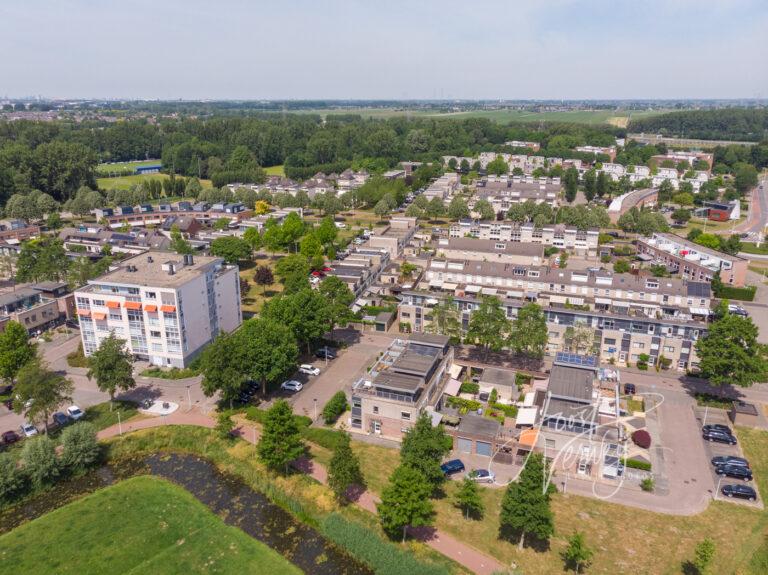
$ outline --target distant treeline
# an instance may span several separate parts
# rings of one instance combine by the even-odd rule
[[[748,109],[726,108],[722,109],[674,112],[631,121],[628,128],[629,132],[639,132],[657,134],[670,137],[681,137],[699,139],[747,141],[755,141],[768,140],[768,109]]]

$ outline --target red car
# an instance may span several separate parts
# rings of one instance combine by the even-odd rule
[[[2,440],[3,444],[8,445],[15,443],[20,440],[20,436],[16,432],[11,430],[12,431],[7,431],[2,434]]]
[[[333,269],[329,267],[325,266],[327,267],[324,267],[322,271],[324,272],[328,272],[333,271]]]

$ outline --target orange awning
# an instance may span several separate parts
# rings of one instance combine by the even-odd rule
[[[527,429],[522,432],[519,439],[519,444],[522,446],[526,446],[531,447],[535,446],[537,439],[539,430],[535,428],[531,429]]]
[[[153,313],[157,311],[157,306],[152,304],[145,304],[144,306],[144,310],[148,312]]]
[[[168,313],[172,313],[176,311],[176,307],[171,305],[162,305],[160,309],[164,312]]]
[[[127,301],[126,301],[124,305],[125,309],[137,310],[141,310],[142,306],[139,302]]]
[[[120,308],[120,303],[116,301],[107,301],[106,304],[107,308],[118,309]]]
[[[93,318],[98,321],[106,319],[106,313],[94,312],[93,314]]]
[[[89,311],[91,310],[81,309],[77,309],[77,314],[80,316],[89,316],[91,312]]]

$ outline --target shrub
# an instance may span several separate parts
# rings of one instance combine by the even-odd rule
[[[628,468],[637,469],[646,471],[650,471],[652,467],[650,462],[633,459],[624,459],[624,465]]]
[[[489,402],[489,407],[495,410],[501,411],[507,416],[513,418],[517,416],[518,410],[517,406],[511,405],[507,405],[494,402],[492,403]]]
[[[99,460],[101,450],[98,443],[96,430],[92,423],[86,422],[79,422],[72,426],[65,429],[61,435],[62,445],[62,460],[65,465],[71,469],[76,470],[82,470],[92,465]]]
[[[460,389],[460,393],[467,393],[475,395],[479,394],[479,384],[472,382],[466,382],[461,384]]]
[[[643,491],[651,492],[653,491],[655,487],[655,483],[653,478],[651,477],[645,477],[641,482],[641,487]]]
[[[34,438],[26,440],[22,452],[21,456],[24,466],[24,470],[35,487],[40,487],[54,482],[58,477],[60,473],[59,462],[56,457],[54,442],[48,436],[39,436]]]
[[[544,248],[544,255],[545,257],[549,257],[559,252],[559,248],[551,246]]]
[[[371,567],[374,572],[380,575],[400,575],[405,572],[411,575],[448,575],[448,569],[440,565],[428,564],[422,562],[415,558],[412,554],[402,550],[396,545],[384,540],[371,530],[359,524],[352,522],[337,514],[331,514],[323,520],[320,527],[323,534]]]
[[[340,391],[335,394],[332,397],[325,405],[322,411],[322,415],[325,423],[328,425],[334,424],[341,415],[347,410],[348,406],[346,395],[343,391]]]
[[[23,491],[25,484],[25,479],[24,475],[18,467],[16,462],[12,456],[8,454],[2,454],[0,457],[0,502],[10,502]]]
[[[164,379],[174,380],[194,377],[198,375],[200,371],[190,368],[183,368],[173,367],[169,369],[165,369],[158,367],[152,367],[142,371],[141,375],[147,377],[159,378]]]
[[[489,396],[489,404],[495,404],[497,401],[498,397],[498,393],[496,389],[497,388],[492,388],[491,392]]]
[[[515,383],[519,391],[525,385],[529,384],[532,378],[531,376],[520,372],[515,372]]]
[[[642,448],[647,449],[651,446],[651,436],[646,430],[640,429],[633,432],[632,437],[632,441],[638,446]]]
[[[749,301],[753,301],[755,296],[756,290],[755,286],[738,287],[728,286],[722,286],[717,290],[716,297],[733,300]]]
[[[80,343],[77,349],[66,356],[67,364],[71,367],[88,367],[88,359],[84,355],[82,343]]]
[[[229,439],[232,437],[231,434],[234,426],[233,421],[231,417],[231,413],[227,411],[224,411],[218,414],[215,429],[218,435],[223,439]]]

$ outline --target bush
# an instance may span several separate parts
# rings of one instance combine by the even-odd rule
[[[173,380],[182,379],[194,377],[198,375],[200,371],[189,368],[183,368],[173,367],[169,369],[165,369],[158,367],[151,367],[141,372],[141,376]]]
[[[81,342],[78,347],[77,350],[72,352],[66,356],[67,364],[71,367],[78,367],[83,368],[88,367],[88,359],[84,355],[83,347]]]
[[[467,393],[475,395],[479,394],[479,384],[471,382],[466,382],[461,384],[460,389],[460,393]]]
[[[440,565],[428,564],[419,561],[411,554],[403,551],[396,545],[384,540],[371,530],[361,525],[352,522],[337,514],[331,514],[323,520],[320,527],[323,534],[338,545],[348,550],[351,554],[365,563],[378,575],[400,575],[404,573],[411,575],[448,575],[448,569]]]
[[[520,372],[515,372],[515,383],[519,391],[525,385],[529,384],[532,378],[531,376]]]
[[[8,454],[2,454],[0,457],[0,502],[10,502],[24,490],[25,486],[25,476],[17,466],[16,462],[12,456]]]
[[[517,416],[518,410],[516,406],[512,405],[508,405],[492,402],[494,403],[489,402],[489,408],[503,412],[507,416],[513,418]]]
[[[651,436],[646,430],[640,429],[633,432],[632,436],[632,440],[637,446],[642,448],[647,449],[651,446]]]
[[[215,429],[218,435],[223,439],[231,439],[234,425],[231,417],[231,413],[227,411],[224,411],[218,414]]]
[[[498,393],[496,389],[497,388],[492,388],[492,389],[489,396],[489,404],[495,404],[497,401],[498,397]]]
[[[54,482],[60,474],[60,470],[59,463],[56,457],[54,442],[48,436],[39,436],[25,441],[21,456],[24,466],[24,470],[35,487],[40,487]]]
[[[322,411],[322,415],[325,423],[328,425],[334,424],[341,415],[347,410],[348,406],[346,395],[343,391],[340,391],[335,394],[332,397],[325,405]]]
[[[653,478],[651,477],[645,477],[641,482],[641,487],[643,491],[651,492],[654,490],[655,486],[655,482]]]
[[[98,443],[96,430],[92,423],[84,422],[80,422],[65,429],[61,435],[62,445],[62,462],[69,468],[75,470],[82,470],[87,468],[95,463],[99,460],[101,450]]]
[[[650,462],[633,459],[624,459],[624,465],[629,468],[647,471],[651,471],[652,466]]]
[[[726,286],[722,286],[717,290],[716,297],[730,300],[753,301],[755,296],[756,290],[755,286],[740,287]]]

